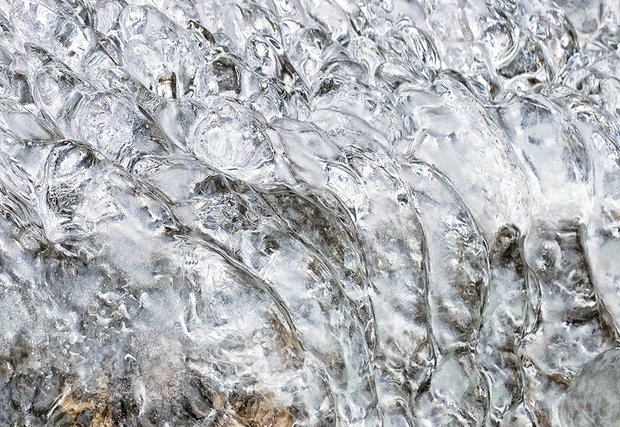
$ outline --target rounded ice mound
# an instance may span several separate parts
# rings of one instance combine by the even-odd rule
[[[259,114],[236,101],[222,98],[210,98],[207,109],[203,115],[198,117],[188,136],[189,148],[196,157],[203,160],[216,169],[241,177],[247,177],[273,160],[274,154],[267,131],[267,123]]]
[[[607,351],[594,358],[584,366],[579,374],[574,378],[560,407],[562,422],[568,427],[605,426],[615,425],[620,419],[620,349],[616,348]]]

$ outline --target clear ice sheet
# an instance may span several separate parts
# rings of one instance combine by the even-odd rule
[[[434,426],[604,427],[620,425],[620,4],[615,0],[75,0],[0,0],[0,426],[212,426],[216,427],[369,426],[401,427]]]

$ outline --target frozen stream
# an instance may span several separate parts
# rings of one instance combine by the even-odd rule
[[[516,427],[620,427],[620,2],[609,0],[0,0],[0,427],[72,426],[363,427],[511,426]]]

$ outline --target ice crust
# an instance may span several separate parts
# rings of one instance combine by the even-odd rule
[[[0,0],[0,426],[429,427],[443,426],[612,427],[620,424],[620,2],[607,0]]]

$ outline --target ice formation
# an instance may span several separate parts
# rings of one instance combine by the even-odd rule
[[[620,423],[620,2],[609,0],[0,0],[0,426],[428,427],[445,426],[619,427]]]

